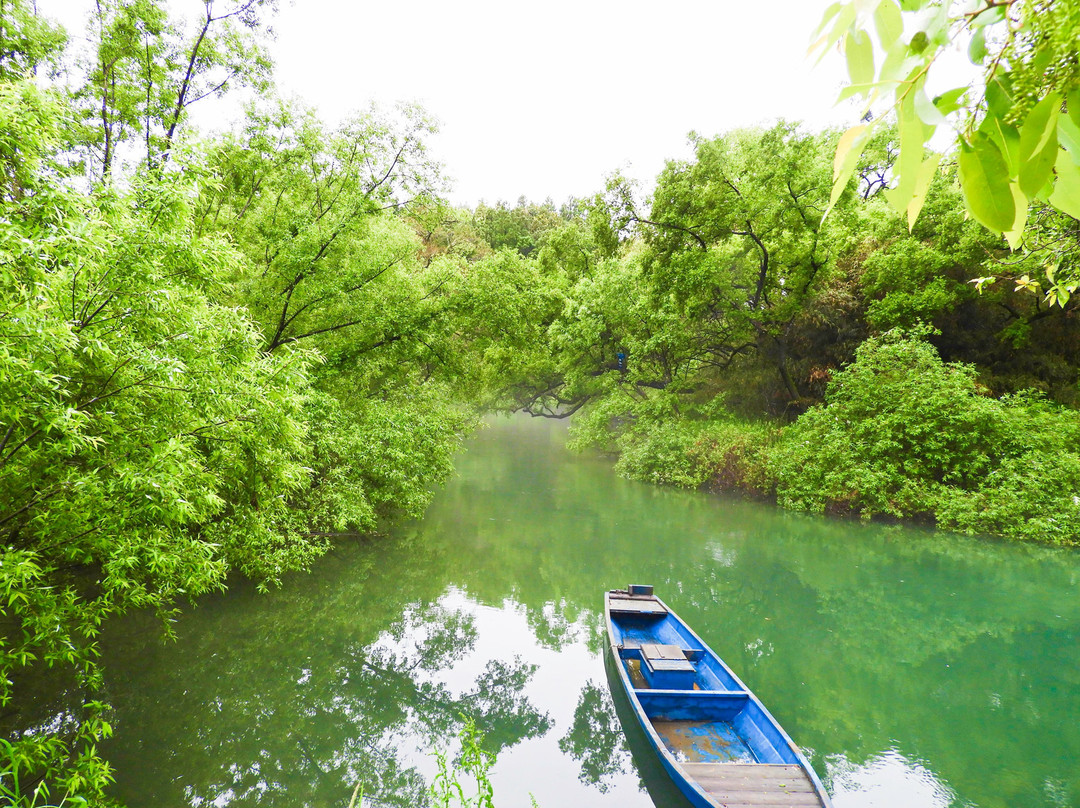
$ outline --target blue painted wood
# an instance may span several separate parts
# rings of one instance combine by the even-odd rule
[[[711,797],[708,789],[698,782],[683,764],[708,764],[710,783],[723,776],[726,764],[739,764],[739,777],[744,776],[745,764],[797,766],[802,770],[824,808],[832,806],[822,784],[803,754],[752,692],[702,640],[656,596],[614,590],[605,594],[605,613],[611,652],[634,713],[666,771],[692,804],[704,808],[716,808],[722,804]],[[651,646],[676,646],[683,651],[683,660],[676,659],[673,649],[658,649]],[[782,805],[785,795],[778,793],[776,805]]]

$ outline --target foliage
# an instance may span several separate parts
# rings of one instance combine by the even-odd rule
[[[1078,427],[1074,414],[1024,396],[996,400],[980,394],[972,366],[942,362],[933,347],[918,337],[890,331],[879,338],[871,338],[859,349],[856,363],[835,375],[826,406],[815,407],[786,429],[770,458],[780,505],[819,512],[827,509],[855,513],[867,518],[877,515],[896,517],[929,516],[952,528],[1066,543],[1080,542],[1075,520],[1069,521],[1076,507],[1073,497],[1079,458],[1073,449]]]
[[[67,43],[67,36],[63,29],[38,14],[35,5],[24,0],[7,0],[0,10],[0,83],[16,81],[30,74],[36,74],[43,66],[51,73],[58,69],[58,61]]]
[[[558,226],[561,222],[560,216],[550,201],[542,205],[530,203],[522,196],[513,208],[500,200],[493,208],[482,203],[473,212],[473,223],[480,235],[494,251],[506,248],[511,249],[527,257],[539,248],[545,232]]]
[[[380,520],[402,515],[419,518],[431,498],[431,482],[446,479],[452,468],[452,458],[461,434],[474,422],[464,410],[449,403],[442,390],[423,390],[385,400],[346,401],[315,389],[306,396],[304,411],[309,430],[311,484],[291,497],[290,505],[303,514],[311,529],[333,533],[359,529],[366,531],[377,529]]]
[[[451,765],[447,759],[446,753],[438,749],[434,751],[438,771],[431,785],[430,794],[435,808],[448,808],[455,803],[463,808],[494,808],[494,794],[490,779],[489,772],[495,761],[495,756],[482,748],[483,738],[471,719],[466,719],[458,737],[461,747],[460,760]],[[463,778],[471,778],[475,784],[476,794],[467,795]]]
[[[409,323],[398,310],[401,299],[418,293],[407,270],[416,256],[415,234],[408,226],[387,213],[438,186],[437,168],[427,158],[422,138],[434,128],[418,108],[402,108],[399,121],[374,109],[355,116],[334,131],[328,131],[312,111],[293,103],[273,101],[265,108],[251,108],[242,134],[226,136],[206,149],[210,182],[205,183],[199,211],[200,227],[207,232],[226,232],[258,270],[236,277],[237,301],[247,307],[263,327],[267,352],[298,343],[325,345],[324,336],[347,330],[369,332],[373,344],[396,340]],[[368,334],[351,334],[350,342],[362,347]]]
[[[864,243],[871,248],[861,263],[860,286],[869,299],[866,317],[869,324],[879,331],[915,327],[918,323],[942,321],[962,303],[976,298],[977,292],[969,281],[970,273],[985,262],[988,254],[994,255],[998,245],[985,230],[963,215],[963,206],[954,182],[955,172],[942,171],[930,187],[922,215],[910,233],[892,217],[879,209],[869,224],[872,236]]]
[[[1080,545],[1080,504],[1075,493],[1080,487],[1080,424],[1074,411],[1063,409],[1035,396],[1012,396],[1004,399],[1005,426],[1012,439],[1008,451],[974,490],[955,491],[940,503],[937,516],[941,526],[970,533],[988,533],[1012,538],[1056,544]]]
[[[729,418],[724,420],[662,422],[634,428],[620,439],[621,451],[616,468],[627,477],[645,481],[691,488],[708,487],[712,490],[759,492],[764,481],[764,451],[770,441],[770,429],[767,425]]]
[[[871,338],[859,348],[856,363],[834,375],[825,406],[812,409],[787,430],[774,455],[779,502],[788,506],[820,511],[830,502],[867,516],[885,514],[897,517],[931,511],[938,486],[970,487],[990,469],[991,454],[1004,437],[998,430],[997,402],[977,395],[973,367],[941,362],[931,344],[890,331],[881,338]]]
[[[108,614],[133,608],[154,608],[166,616],[177,601],[220,587],[231,568],[270,582],[289,569],[304,566],[323,545],[302,533],[287,500],[309,476],[302,459],[301,390],[306,383],[308,360],[302,352],[270,356],[260,351],[258,334],[238,310],[213,303],[209,293],[239,256],[219,238],[194,238],[183,183],[138,185],[128,196],[105,191],[91,199],[51,187],[43,179],[3,202],[0,248],[4,256],[0,290],[0,430],[0,529],[3,541],[4,632],[0,699],[11,701],[13,672],[34,665],[71,668],[88,695],[85,716],[73,726],[68,742],[49,745],[47,735],[25,734],[15,745],[40,749],[38,775],[60,784],[76,776],[83,754],[93,756],[94,694],[101,683],[94,639]],[[100,781],[86,780],[86,794],[100,787]]]
[[[817,345],[844,346],[828,291],[836,258],[854,247],[853,227],[838,219],[820,222],[828,191],[829,135],[813,135],[790,123],[780,123],[769,129],[740,131],[710,139],[695,137],[695,159],[669,163],[660,177],[649,214],[641,213],[632,186],[617,177],[610,180],[607,191],[563,227],[551,232],[539,259],[547,276],[562,272],[567,303],[546,330],[552,353],[552,373],[536,382],[537,394],[517,398],[534,413],[559,414],[592,410],[585,418],[603,432],[603,424],[663,410],[677,419],[722,392],[745,391],[746,373],[767,389],[767,409],[783,411],[809,395],[807,379],[813,372],[810,356]],[[760,392],[745,396],[760,413]],[[608,220],[607,228],[595,226],[598,217]]]
[[[828,167],[829,136],[808,133],[784,121],[769,129],[741,131],[712,139],[696,138],[696,159],[688,164],[669,163],[659,179],[645,238],[652,250],[645,260],[655,300],[670,294],[684,319],[693,324],[694,360],[722,371],[745,354],[753,354],[774,367],[789,399],[801,398],[800,384],[792,374],[793,330],[806,301],[828,281],[831,262],[848,246],[844,223],[836,219],[822,225],[829,180]]]
[[[276,0],[205,0],[201,12],[189,19],[172,19],[169,5],[161,0],[96,0],[90,21],[91,50],[83,67],[84,81],[74,94],[83,129],[77,137],[88,170],[100,179],[108,179],[121,158],[139,156],[145,165],[159,168],[169,160],[192,106],[209,97],[220,96],[241,85],[264,91],[268,87],[271,65],[264,41]]]
[[[924,151],[938,127],[950,121],[957,129],[959,178],[968,212],[991,231],[1004,234],[1015,250],[1023,241],[1031,202],[1047,205],[1080,219],[1080,69],[1075,54],[1080,28],[1080,5],[1074,0],[971,0],[959,4],[940,0],[876,0],[870,3],[837,2],[827,10],[812,50],[824,51],[839,43],[846,56],[851,83],[839,97],[863,97],[868,112],[880,101],[895,114],[900,134],[892,187],[886,194],[895,210],[915,224],[942,156]],[[955,87],[931,96],[928,87],[939,57],[958,42],[967,42],[969,59],[983,74],[973,87]],[[876,115],[849,129],[839,141],[835,158],[834,203],[846,185],[862,150],[886,116]],[[1074,269],[1061,273],[1057,256],[1051,251],[1042,253],[1039,262],[1048,268],[1049,302],[1066,303],[1079,282]]]
[[[274,355],[306,348],[320,356],[304,406],[313,476],[310,486],[290,500],[319,531],[374,530],[379,519],[395,514],[419,515],[430,497],[430,484],[449,474],[450,458],[471,418],[452,402],[466,363],[455,353],[448,320],[455,310],[448,300],[457,283],[455,260],[445,257],[420,263],[417,231],[397,213],[439,186],[438,168],[427,158],[422,138],[433,126],[418,108],[402,108],[396,117],[372,108],[330,132],[312,112],[294,103],[274,101],[264,108],[251,109],[243,132],[207,145],[206,181],[197,212],[201,232],[226,234],[249,259],[238,266],[224,294],[251,314],[262,330],[261,350]]]
[[[392,212],[431,175],[417,136],[428,124],[409,111],[402,129],[371,113],[327,134],[311,116],[279,108],[277,119],[253,115],[247,133],[212,145],[203,161],[163,170],[187,102],[182,97],[165,117],[137,105],[85,138],[107,177],[121,168],[101,155],[145,124],[147,157],[120,182],[68,183],[71,123],[81,101],[9,74],[0,85],[0,506],[0,701],[9,706],[4,726],[11,753],[0,764],[0,781],[24,800],[103,802],[111,774],[96,746],[109,732],[96,639],[107,617],[133,609],[152,609],[166,622],[182,602],[224,586],[228,574],[241,572],[267,587],[328,549],[328,532],[375,528],[380,518],[421,512],[471,419],[436,370],[436,339],[447,341],[442,266],[419,267],[413,231]],[[215,63],[246,35],[225,23],[258,28],[257,2],[235,6],[223,17],[207,2],[205,26],[226,25],[219,40],[206,28],[177,90],[211,82]],[[155,3],[101,3],[97,9],[119,27],[101,48],[156,48],[152,36],[174,34]],[[83,707],[70,713],[41,717],[48,707],[20,697],[22,678],[46,668],[72,680]],[[130,87],[105,105],[136,103]],[[103,82],[120,91],[120,73]],[[115,69],[133,73],[118,55]],[[154,77],[160,89],[173,79]]]

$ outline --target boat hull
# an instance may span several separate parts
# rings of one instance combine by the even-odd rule
[[[804,756],[756,697],[709,647],[648,588],[640,587],[637,592],[617,590],[605,594],[605,611],[610,649],[619,680],[633,712],[664,769],[690,803],[701,808],[760,805],[832,808],[826,792]]]

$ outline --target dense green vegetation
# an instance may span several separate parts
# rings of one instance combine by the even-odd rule
[[[326,551],[335,534],[376,531],[384,518],[421,513],[462,437],[482,410],[515,409],[574,420],[577,444],[615,450],[624,473],[658,482],[748,491],[800,509],[932,520],[948,528],[1057,543],[1080,544],[1076,302],[1036,293],[1030,278],[1043,268],[1049,243],[1062,278],[1075,272],[1080,223],[1036,197],[1024,220],[1041,244],[1012,254],[1002,238],[966,218],[954,166],[946,165],[926,184],[921,214],[910,230],[881,200],[896,171],[896,132],[881,129],[853,166],[854,178],[831,199],[837,132],[810,133],[794,122],[694,139],[694,159],[668,163],[648,198],[618,174],[592,199],[453,209],[423,141],[434,129],[420,109],[368,110],[331,129],[299,104],[275,99],[264,41],[269,3],[205,4],[205,16],[186,30],[169,19],[164,2],[98,2],[87,63],[61,72],[66,37],[24,1],[0,5],[0,702],[4,706],[0,793],[30,805],[76,799],[104,804],[111,772],[95,746],[109,731],[96,638],[109,615],[150,608],[162,616],[241,573],[267,587]],[[261,91],[241,128],[202,139],[185,128],[191,105],[244,81]],[[20,696],[20,680],[48,668],[83,695],[81,710],[59,714]]]

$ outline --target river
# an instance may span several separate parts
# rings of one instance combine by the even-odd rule
[[[735,669],[802,747],[840,808],[1003,808],[1080,806],[1080,553],[798,515],[755,503],[634,483],[615,477],[607,460],[567,452],[564,424],[517,418],[496,420],[469,442],[453,479],[439,490],[424,520],[399,526],[387,537],[342,542],[307,575],[294,575],[267,595],[239,583],[177,618],[175,642],[163,642],[152,615],[132,615],[110,629],[105,644],[108,697],[115,706],[114,735],[103,750],[117,768],[115,795],[133,808],[168,806],[346,807],[356,782],[364,782],[364,805],[419,806],[436,767],[431,748],[448,748],[468,714],[499,754],[491,775],[498,808],[596,806],[682,808],[633,733],[624,733],[608,687],[603,653],[602,592],[631,582],[648,583]]]

